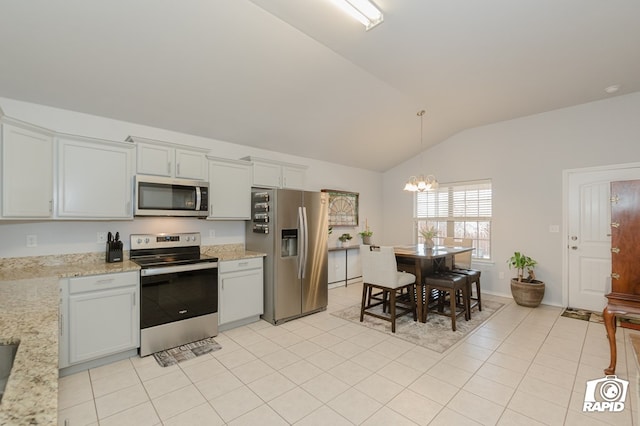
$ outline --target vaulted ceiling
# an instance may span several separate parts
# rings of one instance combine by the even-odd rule
[[[369,31],[325,0],[113,0],[100,2],[81,0],[0,1],[0,96],[193,134],[245,145],[379,171],[387,170],[434,144],[468,128],[624,94],[640,90],[640,2],[631,0],[374,0],[385,15],[384,23]],[[426,109],[422,142],[418,111]],[[604,88],[620,84],[620,90],[609,95]]]

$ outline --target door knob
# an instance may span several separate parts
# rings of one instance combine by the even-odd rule
[[[571,246],[572,251],[573,250],[577,250],[579,248],[576,246]]]

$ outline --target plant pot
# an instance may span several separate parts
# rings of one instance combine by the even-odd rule
[[[545,283],[541,281],[535,280],[531,282],[520,282],[516,279],[511,279],[511,292],[516,304],[527,307],[538,307],[544,297],[545,289]]]
[[[362,236],[362,238],[363,244],[368,245],[372,244],[371,243],[371,236]]]

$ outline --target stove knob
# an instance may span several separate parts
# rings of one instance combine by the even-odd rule
[[[187,242],[190,241],[191,241],[191,237],[189,236],[186,237]]]
[[[145,238],[145,244],[147,244],[151,241],[150,240],[149,238]]]
[[[138,244],[141,244],[142,243],[142,239],[140,238],[138,238],[137,241]]]

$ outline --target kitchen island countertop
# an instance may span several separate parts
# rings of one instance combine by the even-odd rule
[[[59,280],[63,278],[133,271],[141,269],[138,265],[128,260],[115,263],[105,263],[103,253],[64,255],[0,259],[0,344],[19,343],[18,349],[4,395],[0,404],[0,425],[53,425],[58,423],[58,329]],[[263,257],[264,253],[245,251],[242,244],[206,246],[201,249],[204,254],[217,257],[221,261]]]
[[[40,257],[0,259],[0,344],[19,343],[12,370],[0,406],[0,425],[57,425],[58,379],[58,334],[59,278],[139,270],[139,266],[132,262],[106,263],[101,259],[93,255],[66,255],[64,256],[44,256]]]

